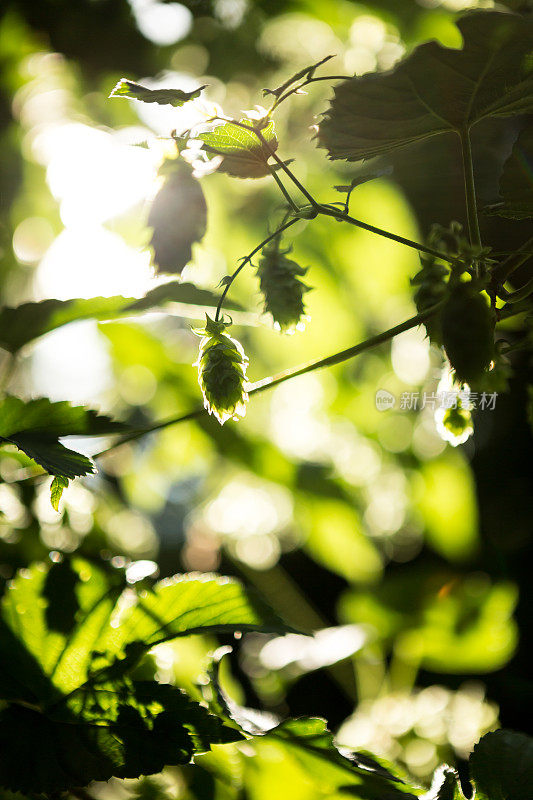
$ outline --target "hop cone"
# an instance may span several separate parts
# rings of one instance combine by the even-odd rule
[[[446,277],[448,270],[436,262],[433,257],[423,257],[422,262],[422,268],[411,280],[411,285],[416,287],[413,298],[418,312],[422,313],[435,305],[445,296],[447,289]],[[425,325],[431,343],[442,345],[442,333],[439,313],[426,320]]]
[[[194,363],[199,369],[199,384],[202,390],[205,408],[223,424],[228,419],[237,416],[244,416],[248,395],[245,390],[247,359],[239,342],[229,336],[225,331],[228,324],[221,321],[213,321],[206,314],[206,325],[204,329],[194,331],[201,336],[198,361]]]
[[[310,288],[298,278],[306,274],[307,269],[301,267],[294,261],[286,257],[289,250],[280,250],[280,237],[276,237],[272,242],[263,248],[257,271],[260,282],[260,288],[264,298],[264,310],[271,315],[275,325],[281,332],[292,332],[302,322],[305,315],[303,296]]]

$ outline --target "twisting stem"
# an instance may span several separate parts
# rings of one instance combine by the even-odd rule
[[[306,86],[315,82],[337,80],[349,80],[354,76],[338,75],[330,75],[328,76],[320,76],[307,79],[301,83],[289,89],[275,101],[269,110],[269,114],[273,112],[283,101],[292,95],[297,93]]]
[[[345,221],[376,234],[434,256],[450,263],[455,263],[457,259],[430,247],[361,221],[332,206],[318,202],[301,183],[287,165],[281,160],[270,146],[260,130],[255,128],[250,129],[256,134],[269,154],[279,165],[302,193],[309,200],[315,212],[333,217],[338,220]]]
[[[466,205],[470,243],[481,247],[481,241],[478,217],[472,154],[470,135],[469,129],[465,128],[459,132],[461,143]]]
[[[422,244],[353,218],[331,205],[319,203],[302,184],[282,159],[279,158],[263,135],[259,128],[249,126],[234,120],[223,117],[215,117],[221,120],[235,125],[255,134],[267,152],[269,157],[273,158],[279,166],[308,200],[312,207],[312,211],[334,217],[341,221],[345,221],[376,234],[403,244],[417,250],[434,256],[450,263],[456,263],[457,259],[439,251]]]
[[[215,321],[219,320],[223,303],[231,285],[240,272],[263,247],[278,236],[282,232],[290,227],[300,220],[296,218],[293,218],[283,222],[276,230],[276,231],[268,236],[245,257],[242,260],[240,264],[230,277],[225,286],[218,303],[215,316]]]
[[[438,311],[442,304],[442,302],[421,313],[387,330],[360,343],[339,352],[318,360],[311,361],[303,365],[264,379],[254,384],[248,391],[249,395],[259,394],[284,382],[296,377],[321,368],[328,367],[341,363],[390,340],[399,334],[418,326]],[[104,450],[94,455],[93,458],[98,458],[126,443],[136,440],[149,433],[183,422],[195,419],[207,413],[202,405],[189,413],[157,422],[150,427],[132,432]],[[278,234],[274,234],[271,238]]]

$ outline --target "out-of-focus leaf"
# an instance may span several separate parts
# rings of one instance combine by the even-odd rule
[[[167,163],[165,183],[156,196],[151,207],[148,218],[148,224],[153,230],[151,245],[153,249],[153,263],[159,271],[179,274],[192,258],[192,245],[201,240],[205,233],[207,222],[207,208],[205,198],[199,182],[193,177],[191,168],[182,158]]]
[[[396,644],[396,649],[403,659],[419,664],[432,671],[448,673],[482,673],[501,668],[512,657],[517,641],[517,628],[512,616],[517,600],[516,588],[512,584],[500,583],[492,586],[484,584],[483,580],[473,576],[461,582],[452,580],[449,585],[444,585],[433,600],[426,605],[419,624],[399,635]]]
[[[91,318],[101,320],[115,318],[123,308],[134,302],[134,298],[126,298],[118,296],[108,298],[100,297],[85,299],[60,300],[50,299],[38,302],[29,302],[16,307],[5,307],[0,310],[0,346],[14,353],[29,342],[57,328],[76,320]]]
[[[29,302],[16,307],[5,307],[0,310],[0,346],[13,353],[31,341],[47,333],[71,322],[84,319],[111,320],[136,314],[170,303],[178,303],[208,308],[217,307],[218,295],[206,289],[198,288],[193,283],[170,281],[153,289],[140,299],[130,298],[120,296],[70,299],[66,300],[51,299],[38,302]],[[228,300],[225,307],[237,309],[243,308],[238,304]],[[203,318],[203,313],[199,312],[199,319]]]
[[[447,570],[432,572],[412,566],[397,576],[388,576],[372,593],[352,590],[341,598],[339,613],[343,621],[365,625],[372,629],[386,649],[394,648],[401,658],[433,671],[447,673],[482,673],[498,669],[506,663],[512,655],[517,642],[517,628],[512,616],[517,600],[516,587],[510,583],[491,584],[485,576],[476,574],[461,576]]]
[[[214,155],[219,155],[224,158],[218,170],[235,177],[244,178],[259,178],[268,175],[271,171],[267,163],[270,157],[270,152],[252,130],[246,130],[241,125],[252,128],[257,124],[252,120],[245,118],[240,120],[240,125],[228,122],[217,127],[212,131],[198,134],[196,138],[202,140],[204,151]],[[274,122],[270,121],[261,131],[271,150],[276,151],[278,144],[274,129]]]
[[[211,744],[233,741],[241,737],[175,687],[150,681],[126,682],[120,688],[113,684],[100,686],[75,693],[44,715],[23,707],[11,706],[0,713],[0,745],[3,757],[0,767],[0,785],[15,791],[46,793],[61,791],[97,780],[107,780],[112,777],[133,778],[143,774],[157,773],[166,765],[187,764],[196,752],[206,752]]]
[[[500,181],[500,194],[503,199],[501,203],[497,203],[484,209],[485,214],[493,214],[514,219],[524,219],[533,217],[533,124],[528,124],[519,136],[508,159],[505,164]]]
[[[307,536],[304,546],[317,561],[350,581],[358,582],[371,580],[381,573],[382,566],[380,557],[371,541],[364,535],[359,518],[355,510],[346,503],[335,500],[305,496],[306,511],[308,515]]]
[[[64,401],[52,402],[46,398],[25,401],[11,395],[6,395],[0,404],[0,442],[13,444],[24,452],[50,474],[70,479],[92,473],[95,469],[91,459],[67,448],[59,442],[59,438],[71,435],[102,435],[127,431],[127,426],[84,406],[73,406]]]
[[[330,791],[340,790],[359,800],[405,800],[419,796],[419,791],[381,768],[374,769],[365,761],[364,765],[359,765],[356,754],[345,754],[335,747],[332,735],[323,719],[315,718],[299,718],[286,720],[263,737],[263,741],[281,741],[301,764],[316,784]]]
[[[475,794],[476,800],[524,800],[531,795],[531,789],[533,785],[533,738],[508,730],[499,730],[486,734],[476,745],[470,759],[470,772],[476,788]]]
[[[237,581],[227,577],[191,573],[179,575],[160,581],[152,591],[145,591],[139,595],[135,604],[124,611],[115,622],[115,626],[109,629],[99,645],[105,650],[110,645],[113,652],[130,644],[140,642],[147,649],[158,643],[180,636],[201,633],[228,633],[258,630],[265,632],[286,632],[291,629],[253,592]]]
[[[373,157],[445,132],[467,130],[483,118],[510,116],[525,113],[533,109],[533,75],[531,65],[533,49],[533,21],[506,13],[487,11],[467,14],[459,20],[458,26],[463,38],[463,49],[457,50],[443,47],[435,42],[423,43],[391,72],[380,74],[371,74],[345,81],[334,87],[335,95],[320,127],[319,142],[328,150],[330,158],[356,161]]]
[[[145,311],[166,303],[172,302],[209,308],[216,307],[220,296],[207,289],[200,288],[189,282],[178,282],[172,281],[163,284],[153,289],[143,298],[132,302],[125,310],[125,315]],[[242,306],[237,302],[229,300],[224,306],[229,309],[241,310]],[[202,313],[201,318],[205,318]]]
[[[187,102],[195,98],[199,97],[206,84],[190,92],[178,89],[150,89],[132,81],[122,78],[113,89],[108,97],[122,97],[137,100],[148,103],[155,103],[163,105],[171,105],[175,107],[181,107]]]
[[[453,459],[449,454],[446,459],[442,458],[426,463],[421,470],[422,482],[417,504],[425,524],[425,537],[430,546],[441,555],[452,561],[462,561],[472,556],[478,545],[478,526],[475,490],[469,470],[459,455]]]

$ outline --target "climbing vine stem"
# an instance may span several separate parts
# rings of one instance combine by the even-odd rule
[[[240,265],[236,269],[228,278],[225,282],[225,285],[217,306],[215,317],[215,321],[219,321],[223,304],[230,287],[235,279],[242,270],[262,248],[281,233],[299,221],[298,217],[293,217],[285,221],[271,234],[267,237],[258,245],[245,257],[241,261]]]

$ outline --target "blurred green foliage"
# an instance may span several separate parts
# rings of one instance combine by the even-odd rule
[[[329,629],[334,637],[301,653],[301,640],[266,632],[246,635],[222,670],[222,684],[234,699],[278,716],[324,716],[342,745],[400,763],[411,785],[427,786],[438,763],[456,764],[465,778],[465,762],[482,733],[501,725],[529,732],[533,694],[528,655],[531,607],[531,436],[526,416],[529,364],[527,324],[522,317],[504,322],[502,337],[515,347],[510,394],[500,394],[495,409],[474,413],[475,436],[456,449],[439,437],[432,408],[401,407],[401,396],[436,392],[442,377],[442,356],[417,329],[352,361],[299,377],[251,399],[244,420],[223,426],[207,414],[123,445],[97,461],[98,473],[64,489],[58,512],[49,506],[50,486],[25,454],[11,447],[0,450],[0,577],[3,585],[32,563],[71,553],[143,581],[188,570],[235,575],[256,588],[276,611],[302,631]],[[106,98],[122,76],[162,90],[178,86],[193,93],[202,83],[211,112],[241,118],[242,112],[272,100],[261,92],[331,53],[325,74],[385,72],[423,40],[434,39],[451,48],[461,45],[456,11],[493,2],[304,0],[265,2],[210,0],[173,3],[112,0],[69,2],[7,0],[0,12],[0,279],[2,297],[0,366],[4,390],[27,398],[41,396],[96,407],[136,429],[187,413],[202,401],[195,367],[199,339],[191,332],[214,310],[217,284],[283,219],[282,197],[271,177],[238,181],[219,171],[201,178],[208,208],[206,236],[193,246],[180,289],[165,290],[152,275],[149,216],[152,201],[163,180],[158,166],[177,154],[169,132],[180,134],[201,120],[194,105],[176,109]],[[421,269],[417,252],[366,231],[323,218],[297,222],[282,241],[306,273],[305,330],[283,337],[264,319],[257,270],[244,268],[227,305],[254,380],[346,348],[416,313],[410,279]],[[242,745],[216,745],[190,767],[169,767],[154,778],[94,784],[94,798],[270,798],[274,793],[297,800],[359,794],[316,756],[270,734]],[[431,152],[427,142],[391,159],[394,170],[353,189],[349,213],[406,237],[422,240],[433,222],[466,221],[459,152],[444,136]],[[358,177],[359,165],[328,161],[309,133],[333,92],[326,81],[281,104],[275,121],[281,159],[296,159],[294,170],[313,194],[332,202],[344,199],[333,187]],[[217,642],[211,632],[158,645],[148,675],[183,688],[195,701],[204,698],[206,665]],[[518,170],[520,153],[513,145],[522,121],[488,121],[474,136],[480,205],[499,203],[498,170]],[[515,250],[531,233],[529,222],[481,216],[482,239],[502,252]],[[301,722],[326,750],[332,746],[320,721]],[[20,327],[11,325],[8,307],[34,302]],[[90,457],[110,444],[108,438],[71,446]],[[510,291],[528,282],[532,261],[527,261],[514,273]],[[395,409],[382,412],[375,404],[378,389],[396,397]],[[164,313],[151,308],[152,291],[165,300]],[[87,303],[98,296],[102,303],[87,314]]]

